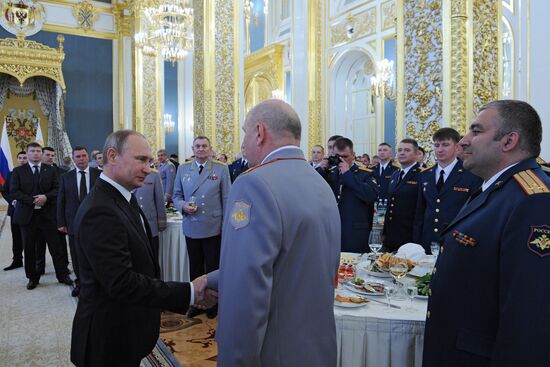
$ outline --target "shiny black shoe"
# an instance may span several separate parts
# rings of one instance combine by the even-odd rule
[[[216,317],[218,313],[217,307],[213,308],[206,310],[206,315],[208,319],[212,319],[216,318]]]
[[[71,293],[71,296],[74,297],[79,297],[80,292],[80,288],[77,284],[77,286],[75,286]]]
[[[12,264],[7,267],[6,267],[2,270],[7,271],[15,269],[22,267],[23,267],[23,263],[21,262],[17,262],[15,260]]]
[[[31,280],[33,279],[29,280],[29,281],[27,285],[27,289],[30,290],[35,289],[36,287],[39,283],[39,281],[37,280]]]
[[[199,315],[205,311],[202,310],[194,307],[190,307],[188,311],[187,316],[189,318],[193,318]]]
[[[68,286],[72,286],[74,285],[72,279],[68,276],[65,277],[61,279],[58,279],[58,282],[64,284]]]

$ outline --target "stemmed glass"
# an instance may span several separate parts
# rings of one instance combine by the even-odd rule
[[[381,236],[380,231],[376,230],[372,230],[370,234],[368,243],[370,248],[376,257],[378,253],[382,246],[382,240]]]
[[[386,298],[388,305],[388,309],[391,310],[391,297],[395,292],[395,288],[391,285],[387,285],[385,286],[384,287],[384,294]]]
[[[404,299],[403,294],[404,292],[398,281],[403,278],[407,274],[409,270],[408,266],[405,262],[401,261],[398,262],[390,266],[389,270],[391,275],[394,279],[396,286],[400,288],[401,290],[400,294],[397,296],[401,299]]]
[[[414,286],[410,286],[408,287],[407,288],[407,295],[409,298],[410,302],[410,306],[405,309],[408,311],[414,311],[416,310],[412,307],[414,298],[418,295],[418,288]]]
[[[440,246],[438,242],[431,242],[431,244],[430,246],[432,255],[433,255],[437,258],[438,255],[440,250]]]

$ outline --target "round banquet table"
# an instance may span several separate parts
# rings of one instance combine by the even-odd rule
[[[338,306],[334,307],[336,326],[338,357],[337,366],[348,367],[422,367],[422,358],[425,320],[427,309],[427,300],[415,299],[411,305],[410,300],[397,300],[392,299],[391,303],[401,307],[401,309],[389,309],[387,305],[370,302],[365,306],[357,308],[343,308]],[[388,283],[393,279],[373,277],[358,269],[356,275],[370,282]],[[371,296],[371,298],[386,302],[386,296]],[[405,281],[413,283],[412,279]],[[406,310],[407,306],[413,310]]]
[[[160,238],[159,258],[161,273],[161,279],[165,281],[174,281],[187,282],[190,280],[189,271],[189,262],[185,238],[182,232],[182,225],[181,216],[168,215],[167,228],[159,234]]]

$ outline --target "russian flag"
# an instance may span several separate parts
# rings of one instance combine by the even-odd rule
[[[0,185],[4,185],[6,179],[8,174],[13,168],[13,162],[12,157],[11,150],[8,137],[7,132],[6,122],[4,122],[2,129],[2,133],[0,143]]]

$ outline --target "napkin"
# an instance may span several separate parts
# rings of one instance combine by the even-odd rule
[[[418,244],[412,243],[407,243],[400,247],[396,255],[397,257],[404,258],[417,262],[425,260],[426,256],[424,248]]]

